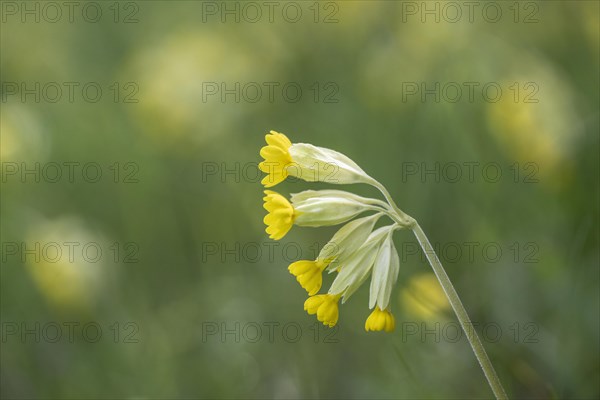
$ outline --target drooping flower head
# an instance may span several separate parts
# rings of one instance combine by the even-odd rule
[[[322,249],[315,260],[299,260],[289,265],[288,269],[310,296],[303,305],[305,310],[329,327],[337,325],[339,314],[339,301],[345,302],[372,275],[368,308],[374,309],[364,325],[367,331],[393,331],[395,323],[389,304],[390,295],[398,275],[399,261],[392,239],[393,231],[406,226],[407,221],[395,205],[380,200],[362,197],[346,191],[336,190],[308,190],[292,195],[290,201],[276,192],[265,190],[264,207],[269,213],[264,219],[269,237],[276,240],[283,238],[293,225],[309,227],[329,226],[345,223]],[[271,187],[291,176],[311,182],[318,181],[337,184],[368,183],[381,190],[381,185],[368,175],[348,157],[333,150],[302,143],[294,144],[282,133],[271,131],[266,137],[267,146],[263,147],[260,153],[265,160],[258,165],[267,175],[261,182],[267,187]],[[326,294],[317,294],[322,287],[324,270],[338,273]],[[375,223],[385,214],[395,222],[374,230]],[[369,211],[375,213],[355,219],[361,214]]]

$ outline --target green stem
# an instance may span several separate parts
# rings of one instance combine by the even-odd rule
[[[395,220],[400,228],[408,228],[412,229],[416,237],[447,297],[461,325],[489,384],[494,394],[497,399],[509,399],[505,392],[486,352],[460,299],[441,263],[423,230],[413,218],[405,213],[398,207],[385,187],[380,183],[371,177],[369,183],[381,191],[389,205],[389,215]]]
[[[507,395],[503,388],[490,360],[480,340],[459,297],[427,237],[416,221],[412,229],[445,293],[465,333],[479,363],[494,394],[497,399],[508,399]]]
[[[387,190],[383,185],[374,179],[370,178],[373,181],[369,183],[375,187],[383,194],[391,209],[396,215],[396,219],[395,217],[394,220],[404,227],[412,227],[416,222],[413,218],[404,213],[396,204]]]

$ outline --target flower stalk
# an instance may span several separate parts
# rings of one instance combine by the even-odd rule
[[[466,310],[429,240],[416,220],[400,210],[385,187],[376,180],[371,184],[380,190],[388,202],[387,215],[399,224],[398,229],[408,228],[412,230],[420,245],[451,306],[454,311],[474,353],[493,392],[496,399],[509,399],[489,358],[478,335],[475,330]]]
[[[419,243],[421,248],[433,270],[451,306],[454,311],[474,353],[495,396],[498,399],[509,399],[487,354],[479,337],[476,332],[464,306],[432,246],[424,232],[416,220],[404,213],[396,206],[391,197],[383,185],[379,184],[375,186],[382,192],[390,204],[388,215],[400,224],[402,228],[407,228],[412,230]]]
[[[488,382],[494,394],[497,399],[508,399],[494,368],[485,350],[461,301],[457,293],[427,237],[418,223],[415,223],[412,229],[436,276],[454,311],[464,331]]]

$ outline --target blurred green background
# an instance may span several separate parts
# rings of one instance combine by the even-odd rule
[[[340,150],[388,188],[402,209],[417,219],[433,242],[473,321],[478,321],[485,346],[509,395],[514,398],[597,398],[599,394],[599,3],[595,1],[477,2],[425,2],[361,1],[273,3],[161,1],[74,3],[72,15],[62,2],[2,2],[1,38],[1,236],[1,395],[5,398],[487,398],[492,395],[464,337],[457,341],[454,319],[410,231],[395,234],[402,269],[391,301],[398,329],[392,334],[365,333],[363,326],[368,313],[368,282],[340,310],[339,328],[329,331],[302,310],[306,295],[286,268],[298,258],[312,258],[336,228],[295,228],[276,245],[264,233],[258,153],[270,128],[287,134],[291,140]],[[284,194],[332,185],[285,182],[275,189]],[[379,195],[369,187],[343,187],[363,195]],[[467,82],[475,82],[473,99],[468,98]]]

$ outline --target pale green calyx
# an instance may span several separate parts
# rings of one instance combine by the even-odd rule
[[[345,260],[344,264],[340,266],[340,270],[331,287],[329,293],[334,295],[341,294],[343,298],[342,302],[345,302],[358,288],[367,279],[378,254],[382,243],[385,239],[395,227],[394,225],[388,225],[377,229],[371,233],[363,245]]]
[[[333,225],[339,224],[347,221],[366,211],[381,211],[382,209],[372,203],[374,199],[367,199],[348,192],[337,190],[332,190],[314,191],[310,190],[291,195],[291,203],[294,209],[295,215],[295,223],[300,226],[308,226],[313,227]]]
[[[353,161],[348,157],[336,151],[325,148],[303,143],[292,144],[288,151],[292,159],[292,163],[286,168],[289,175],[311,182],[319,181],[336,184],[368,183],[373,180]]]
[[[379,309],[384,310],[388,307],[392,290],[395,283],[398,277],[400,263],[398,254],[394,245],[392,235],[388,234],[380,247],[373,266],[370,289],[369,308],[372,309],[376,304]]]
[[[330,272],[337,270],[340,264],[344,262],[349,256],[365,242],[372,231],[375,224],[383,214],[379,213],[354,220],[346,224],[336,232],[329,242],[322,248],[316,260],[324,261],[329,264],[327,268]]]

